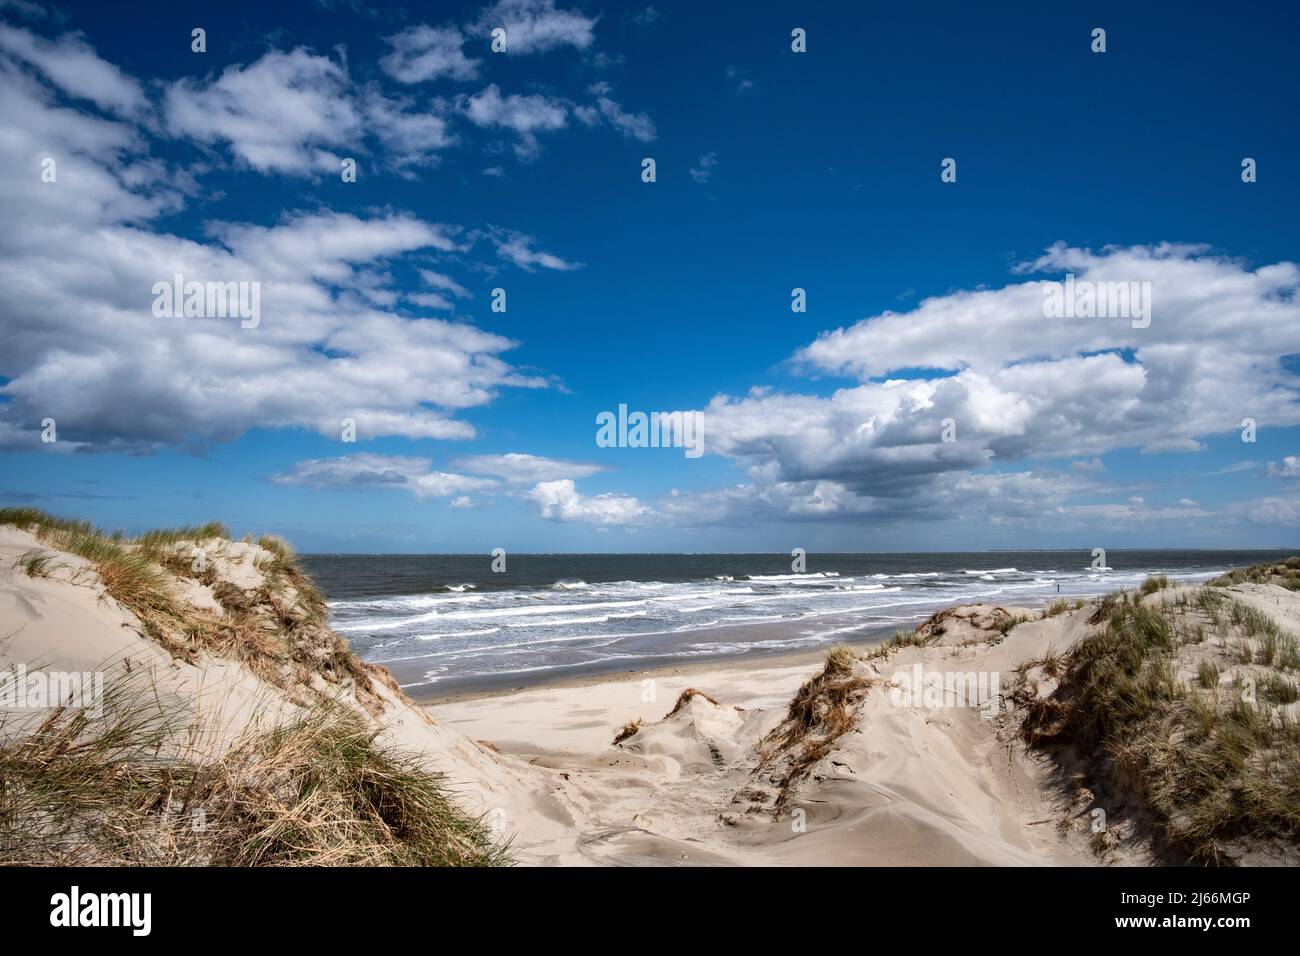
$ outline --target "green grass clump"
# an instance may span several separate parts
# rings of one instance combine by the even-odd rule
[[[1244,583],[1273,584],[1295,591],[1300,590],[1300,556],[1291,556],[1280,562],[1255,564],[1246,568],[1235,569],[1208,582],[1210,587],[1229,587]]]
[[[1217,687],[1220,681],[1221,671],[1217,664],[1212,661],[1206,660],[1201,662],[1198,667],[1198,681],[1201,687],[1205,689],[1213,689]]]
[[[0,524],[11,524],[26,529],[33,529],[36,537],[51,548],[77,555],[92,564],[98,572],[106,592],[138,617],[150,635],[176,653],[184,653],[186,649],[177,642],[176,632],[181,628],[183,616],[175,601],[167,572],[154,560],[153,551],[157,549],[158,540],[143,547],[122,535],[102,532],[86,521],[61,519],[32,508],[0,508]]]
[[[1174,605],[1151,606],[1119,599],[1107,603],[1109,617],[1068,652],[1058,690],[1047,698],[1029,699],[1021,733],[1032,746],[1065,745],[1092,761],[1092,774],[1107,776],[1127,791],[1138,794],[1157,823],[1159,842],[1189,860],[1211,863],[1229,862],[1240,847],[1256,841],[1300,841],[1300,727],[1276,706],[1296,700],[1296,686],[1279,675],[1261,680],[1258,705],[1246,702],[1244,694],[1216,696],[1221,672],[1214,662],[1201,662],[1195,683],[1185,683],[1178,677],[1178,649],[1197,640],[1180,616],[1191,611]],[[1277,629],[1268,617],[1209,598],[1199,605],[1217,610],[1221,605],[1242,632],[1266,637]],[[1243,639],[1242,663],[1253,663],[1254,655]]]
[[[1043,613],[1043,618],[1051,618],[1071,610],[1071,603],[1065,599],[1059,599],[1050,603],[1045,609]]]
[[[1161,590],[1173,587],[1173,582],[1165,575],[1148,576],[1139,589],[1139,593],[1144,596],[1154,593]]]
[[[38,718],[3,716],[0,729],[0,865],[319,866],[376,865],[453,866],[507,864],[506,848],[493,840],[480,821],[467,816],[449,800],[444,779],[421,768],[415,760],[379,744],[376,730],[357,714],[337,706],[320,707],[277,729],[251,732],[216,760],[186,756],[177,725],[159,711],[154,697],[137,684],[119,682],[107,691],[103,716],[67,707]]]

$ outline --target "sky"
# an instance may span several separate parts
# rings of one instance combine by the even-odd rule
[[[219,519],[237,533],[280,533],[303,552],[895,551],[1123,547],[1291,547],[1300,537],[1300,287],[1294,4],[926,4],[630,3],[536,0],[398,5],[358,2],[58,4],[0,0],[0,212],[0,505],[31,505],[129,531]],[[623,405],[633,412],[683,412],[700,425],[700,448],[607,447],[597,422]],[[160,309],[157,288],[178,273],[188,282],[256,285],[257,319]],[[1051,312],[1068,287],[1133,290],[1127,310]]]

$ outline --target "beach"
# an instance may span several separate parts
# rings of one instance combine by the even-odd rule
[[[34,807],[11,859],[153,860],[152,827],[165,827],[172,862],[241,865],[300,862],[548,866],[639,865],[1112,866],[1188,862],[1294,863],[1287,832],[1289,770],[1251,757],[1289,744],[1300,709],[1292,674],[1300,665],[1300,558],[1260,565],[1203,581],[1219,554],[1186,557],[1174,575],[1151,575],[1128,589],[1043,601],[1052,575],[968,555],[940,592],[1021,594],[1028,602],[973,600],[946,605],[895,629],[825,627],[851,601],[889,599],[859,568],[723,582],[564,582],[476,595],[460,583],[410,595],[326,598],[279,539],[233,541],[218,524],[123,539],[37,512],[12,511],[0,533],[0,670],[21,675],[25,697],[5,717],[0,753],[13,775],[31,772],[22,742],[39,729],[46,689],[89,674],[91,698],[72,701],[93,718],[63,729],[107,762],[64,800],[92,815],[118,784],[123,738],[147,775],[167,755],[152,801],[123,796],[114,818],[134,821],[99,843],[102,822],[51,833],[49,814],[69,806]],[[631,657],[608,656],[552,668],[505,668],[461,681],[421,680],[404,689],[399,671],[362,657],[328,624],[340,600],[419,609],[420,627],[437,626],[444,609],[463,628],[467,603],[489,612],[492,637],[512,629],[551,653],[555,644],[609,646],[609,633],[556,633],[522,620],[537,617],[604,626],[573,606],[612,603],[602,589],[672,593],[670,614],[681,614],[686,595],[726,590],[715,613],[753,613],[747,602],[798,606],[779,621],[754,622],[743,652]],[[192,831],[150,808],[171,805],[176,773],[193,779],[186,798],[223,823],[215,830]],[[334,804],[262,802],[317,778],[339,787]],[[311,847],[272,836],[301,813],[316,814]],[[677,645],[717,644],[708,626],[675,633]],[[759,629],[787,635],[812,628],[810,647],[761,638]],[[1261,808],[1236,811],[1230,792],[1268,794]],[[360,774],[336,762],[359,749],[370,769]],[[635,599],[648,620],[665,614],[645,596]],[[1208,778],[1224,791],[1203,796],[1194,783]],[[419,817],[426,835],[413,843],[408,824]]]
[[[559,853],[553,842],[533,847],[522,828],[516,836],[519,857],[535,863],[645,865],[1090,865],[1098,862],[1081,835],[1072,841],[1055,827],[1064,807],[1051,795],[1047,765],[1018,746],[1003,721],[985,720],[972,708],[909,709],[892,706],[886,695],[874,695],[855,723],[861,729],[839,740],[834,758],[807,778],[804,791],[775,814],[763,793],[767,786],[759,758],[803,686],[824,668],[825,652],[808,652],[772,659],[657,668],[483,695],[461,695],[425,706],[435,720],[502,754],[552,775],[555,800],[577,829],[572,844]],[[1020,627],[997,646],[902,648],[863,670],[880,683],[917,664],[999,672],[1060,641],[1076,623],[1063,616]],[[978,629],[953,629],[965,639]],[[616,733],[635,730],[616,744]]]

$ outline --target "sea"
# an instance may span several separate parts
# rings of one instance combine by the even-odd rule
[[[841,643],[875,643],[951,604],[980,601],[1038,607],[1057,599],[1093,595],[1138,585],[1149,576],[1162,574],[1180,582],[1202,582],[1229,569],[1285,556],[1278,551],[1108,550],[1100,570],[1089,550],[936,553],[810,554],[800,571],[789,554],[508,554],[504,572],[493,572],[491,555],[304,555],[302,563],[327,598],[331,624],[364,660],[387,665],[407,692],[422,697],[523,686],[572,677],[686,663],[788,653]]]

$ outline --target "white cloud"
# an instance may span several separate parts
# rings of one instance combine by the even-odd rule
[[[717,154],[713,151],[700,157],[695,166],[688,171],[695,183],[703,183],[708,181],[712,177],[714,169],[717,164]]]
[[[962,291],[926,300],[909,313],[884,313],[823,335],[797,355],[799,361],[821,371],[873,379],[918,366],[957,373],[928,385],[917,413],[930,417],[929,404],[942,402],[956,420],[964,441],[974,436],[999,458],[1097,454],[1125,446],[1152,452],[1199,449],[1201,436],[1234,432],[1245,415],[1272,426],[1300,423],[1296,376],[1283,367],[1282,356],[1300,351],[1300,269],[1288,261],[1251,270],[1237,262],[1180,246],[1109,248],[1099,254],[1058,245],[1030,266],[1029,270],[1070,270],[1081,280],[1151,282],[1153,310],[1150,328],[1133,328],[1129,319],[1047,319],[1042,312],[1046,283],[1028,282],[988,291]]]
[[[569,262],[551,253],[533,249],[534,237],[522,233],[497,230],[493,235],[493,241],[501,258],[527,271],[534,271],[536,267],[558,271],[569,271],[581,268],[583,263]]]
[[[585,523],[606,526],[628,526],[642,523],[653,514],[653,510],[633,497],[611,493],[587,497],[577,491],[574,481],[569,478],[538,483],[526,496],[538,506],[540,516],[549,520]]]
[[[29,423],[55,416],[62,435],[97,446],[147,450],[190,440],[231,440],[251,428],[305,427],[336,438],[344,418],[354,418],[362,439],[388,434],[430,438],[471,438],[474,428],[450,416],[456,410],[488,403],[501,386],[542,387],[544,381],[519,375],[498,357],[514,343],[470,326],[427,319],[412,322],[372,306],[368,280],[354,288],[355,266],[438,244],[437,229],[401,216],[366,221],[335,213],[295,218],[277,227],[229,226],[217,229],[224,245],[196,243],[165,235],[115,228],[83,236],[59,223],[27,231],[27,247],[6,252],[0,276],[13,291],[5,326],[13,342],[0,373],[9,376],[0,418]],[[152,284],[177,272],[198,281],[260,281],[263,318],[257,329],[244,329],[235,321],[153,317],[150,309]],[[38,264],[45,280],[35,284],[21,280]]]
[[[556,131],[567,126],[569,107],[565,101],[538,94],[502,96],[496,84],[492,84],[464,101],[463,112],[477,126],[487,128],[504,128],[512,131],[520,137],[515,147],[516,154],[522,159],[534,158],[539,150],[536,133]]]
[[[489,402],[503,387],[545,387],[545,380],[520,374],[500,357],[516,343],[467,325],[430,319],[408,320],[387,310],[395,298],[384,271],[387,264],[412,254],[457,252],[457,229],[391,211],[366,218],[326,211],[286,216],[279,224],[208,223],[208,240],[199,241],[148,228],[149,220],[183,205],[184,197],[168,167],[149,157],[139,128],[59,107],[49,92],[0,56],[0,104],[10,128],[0,142],[0,162],[9,169],[38,168],[41,155],[60,156],[58,188],[32,189],[24,178],[0,178],[0,204],[22,229],[0,231],[0,283],[6,290],[0,370],[0,441],[9,446],[28,444],[43,417],[57,419],[61,447],[138,451],[232,440],[252,428],[306,428],[337,438],[345,418],[355,419],[361,439],[392,433],[414,438],[468,438],[475,431],[454,413]],[[242,328],[237,320],[154,317],[153,286],[179,273],[193,281],[255,281],[260,283],[262,317],[258,328]]]
[[[384,40],[393,49],[380,60],[381,70],[400,83],[412,84],[443,78],[465,81],[476,79],[480,61],[469,59],[462,50],[465,39],[460,30],[455,27],[436,28],[418,24]]]
[[[179,80],[168,88],[165,99],[167,123],[172,133],[206,143],[226,142],[239,160],[258,171],[304,175],[330,168],[337,171],[339,157],[332,150],[355,142],[362,129],[361,112],[347,95],[348,79],[345,67],[300,48],[290,52],[272,51],[248,66],[228,66],[217,79],[206,83],[190,79]]]
[[[1245,504],[1243,510],[1250,523],[1267,527],[1300,527],[1300,501],[1294,498],[1268,497]]]
[[[430,287],[448,292],[458,298],[471,298],[471,293],[451,277],[431,270],[420,269],[419,274],[423,282]]]
[[[278,223],[206,222],[198,239],[182,237],[152,226],[159,216],[181,210],[196,187],[192,178],[150,155],[147,119],[110,119],[62,105],[56,79],[0,50],[0,110],[6,118],[6,135],[0,139],[0,164],[10,169],[39,169],[43,156],[58,156],[58,185],[33,190],[27,177],[0,178],[0,205],[16,228],[0,232],[0,283],[6,291],[0,371],[0,445],[29,446],[46,416],[58,421],[59,448],[145,452],[233,440],[251,429],[306,428],[334,438],[351,418],[362,440],[383,435],[441,439],[473,437],[475,429],[456,412],[489,403],[502,388],[547,388],[547,379],[520,373],[501,357],[517,343],[462,322],[406,318],[392,311],[400,299],[389,270],[408,258],[427,263],[429,253],[462,256],[480,234],[389,210],[363,216],[321,211],[284,215]],[[287,169],[325,149],[365,111],[343,96],[347,73],[335,62],[301,51],[268,54],[250,66],[229,68],[215,79],[174,84],[168,92],[169,121],[230,142],[244,163],[266,170]],[[154,286],[180,274],[189,282],[257,282],[262,321],[253,329],[236,320],[155,317]],[[577,266],[536,248],[530,237],[494,229],[500,256],[525,268],[569,269]],[[444,307],[468,291],[441,272],[424,270],[429,305]],[[416,149],[433,147],[439,131],[430,125],[423,140],[417,129],[402,131]],[[405,100],[386,103],[405,116]]]
[[[306,485],[319,488],[373,487],[392,488],[408,491],[418,500],[455,496],[494,489],[497,482],[461,475],[434,471],[428,458],[360,453],[336,458],[306,460],[296,463],[289,472],[271,476],[272,483],[283,485]],[[456,501],[469,501],[468,497],[458,497]],[[452,501],[454,507],[466,506]]]
[[[656,139],[656,131],[653,121],[645,114],[629,114],[618,103],[607,97],[602,96],[597,99],[597,106],[601,115],[617,130],[626,137],[646,142]]]
[[[383,163],[387,166],[400,170],[412,165],[426,165],[436,162],[440,152],[455,144],[457,140],[446,118],[433,112],[412,110],[413,101],[405,98],[391,99],[385,96],[375,87],[370,87],[361,103],[368,130],[375,135],[385,152]]]
[[[1300,457],[1291,455],[1284,457],[1281,463],[1269,462],[1266,473],[1268,477],[1285,478],[1295,478],[1300,477]]]
[[[637,13],[631,15],[631,19],[634,24],[641,27],[647,27],[652,25],[657,22],[660,17],[660,12],[652,5]]]
[[[1214,476],[1239,473],[1252,470],[1259,468],[1261,463],[1257,461],[1243,461],[1206,473],[1210,476]]]
[[[121,72],[117,67],[103,60],[77,34],[67,34],[54,41],[48,41],[22,29],[0,24],[0,50],[34,67],[65,93],[91,102],[102,109],[124,116],[141,114],[149,106],[139,83]]]
[[[452,311],[455,307],[454,303],[442,295],[435,293],[419,293],[407,295],[406,299],[413,304],[421,307],[441,310]]]
[[[511,484],[531,484],[566,478],[582,478],[606,470],[604,466],[518,453],[509,453],[500,455],[482,455],[461,457],[453,462],[452,466],[464,471],[496,476]]]
[[[681,496],[664,505],[665,512],[685,519],[687,506],[718,520],[753,520],[756,515],[886,520],[891,517],[942,518],[967,513],[997,520],[1121,519],[1172,520],[1207,514],[1191,506],[1161,509],[1136,498],[1122,505],[1090,502],[1098,493],[1082,477],[1101,470],[1101,454],[1129,447],[1151,452],[1199,449],[1204,436],[1235,432],[1246,415],[1267,426],[1300,424],[1300,381],[1282,365],[1281,356],[1300,352],[1300,270],[1290,262],[1250,269],[1193,247],[1164,245],[1090,253],[1057,245],[1029,269],[1068,268],[1083,280],[1152,282],[1153,319],[1149,328],[1133,329],[1130,321],[1044,319],[1042,283],[932,297],[907,314],[885,313],[824,335],[795,356],[801,366],[862,380],[824,397],[755,390],[742,399],[719,395],[703,409],[710,436],[709,451],[733,458],[747,469],[753,483],[707,495]],[[990,471],[990,467],[1029,458],[1075,458],[1070,474]],[[940,370],[929,377],[890,377],[914,368]],[[943,441],[944,420],[955,422],[956,441]],[[1293,467],[1285,460],[1272,473],[1288,475]]]
[[[476,31],[480,36],[488,36],[494,28],[506,29],[508,54],[527,54],[545,52],[565,45],[586,50],[594,41],[594,28],[596,21],[578,12],[557,9],[553,0],[501,0],[484,10],[477,22]]]

